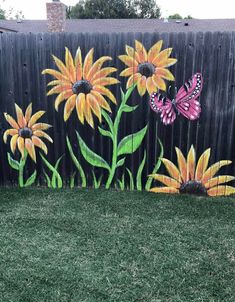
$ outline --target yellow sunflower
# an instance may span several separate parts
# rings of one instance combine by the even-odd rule
[[[32,104],[29,104],[24,115],[20,107],[16,103],[15,106],[17,118],[17,121],[10,116],[9,114],[5,113],[4,114],[7,121],[11,126],[12,128],[5,131],[3,137],[4,142],[6,143],[8,135],[12,136],[10,143],[11,152],[15,153],[17,146],[19,150],[23,159],[25,155],[25,149],[33,160],[36,163],[36,159],[35,146],[36,146],[43,150],[47,155],[47,148],[44,142],[40,138],[40,137],[44,138],[48,140],[52,143],[53,141],[50,136],[43,131],[51,127],[51,125],[44,123],[36,123],[41,116],[46,112],[44,111],[39,111],[32,115]]]
[[[196,159],[195,150],[192,144],[188,154],[186,160],[180,149],[176,147],[176,151],[178,164],[178,168],[170,161],[168,159],[162,158],[162,161],[171,177],[159,174],[155,174],[149,175],[166,186],[162,187],[155,187],[149,190],[152,192],[159,193],[184,193],[193,194],[214,196],[229,195],[235,193],[235,188],[224,184],[235,179],[235,177],[227,175],[219,176],[214,177],[221,167],[228,165],[232,163],[230,160],[222,160],[214,164],[208,168],[208,164],[210,156],[210,148],[205,151],[200,157],[196,166]]]
[[[120,55],[119,59],[127,65],[128,67],[121,72],[120,76],[129,77],[127,84],[127,89],[133,85],[137,83],[137,88],[140,95],[143,96],[147,90],[149,94],[151,94],[159,89],[166,91],[166,85],[164,79],[174,81],[174,75],[166,68],[175,64],[178,60],[174,58],[169,58],[173,48],[168,48],[161,51],[163,41],[161,40],[152,46],[148,52],[146,50],[142,43],[136,40],[135,43],[135,49],[127,45],[126,46],[126,51],[127,55]]]
[[[110,112],[112,111],[108,103],[105,99],[104,96],[108,97],[115,105],[116,103],[115,96],[104,86],[115,84],[119,82],[118,80],[112,77],[106,77],[112,73],[117,69],[112,67],[101,68],[104,62],[113,59],[108,56],[103,56],[93,63],[94,48],[90,50],[83,61],[80,46],[78,49],[74,59],[66,46],[65,60],[65,64],[59,59],[53,55],[53,58],[59,70],[47,69],[43,70],[42,74],[49,74],[55,77],[57,79],[47,84],[50,86],[54,86],[46,95],[58,94],[58,95],[55,101],[55,108],[58,112],[58,108],[61,103],[66,100],[64,111],[64,120],[67,121],[75,107],[77,112],[78,118],[83,125],[85,119],[89,125],[94,128],[93,113],[98,117],[99,121],[101,121],[101,107]]]

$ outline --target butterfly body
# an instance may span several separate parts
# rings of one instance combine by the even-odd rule
[[[183,85],[179,90],[173,100],[171,100],[165,96],[159,93],[153,93],[150,98],[150,105],[153,111],[160,113],[161,121],[166,125],[172,124],[175,120],[177,115],[181,114],[186,118],[190,120],[195,120],[199,118],[201,111],[201,106],[198,100],[202,89],[203,83],[202,75],[199,73],[197,73],[192,76],[192,78]]]

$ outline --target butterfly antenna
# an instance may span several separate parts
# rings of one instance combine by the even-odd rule
[[[168,94],[170,94],[171,88],[172,87],[171,84],[168,88]]]

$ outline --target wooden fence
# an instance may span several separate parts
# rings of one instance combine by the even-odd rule
[[[59,170],[64,182],[68,182],[71,175],[77,171],[69,153],[66,143],[66,135],[68,135],[73,149],[85,172],[89,186],[93,183],[91,171],[98,177],[103,173],[103,179],[107,178],[107,171],[89,165],[81,154],[75,131],[76,130],[90,148],[110,163],[112,159],[112,148],[110,139],[101,135],[97,130],[97,123],[94,129],[79,122],[75,111],[66,123],[63,119],[63,105],[57,113],[54,107],[55,95],[46,97],[47,83],[53,78],[40,74],[46,68],[57,69],[50,55],[54,54],[64,62],[65,46],[69,49],[74,56],[79,45],[85,55],[93,46],[95,59],[105,55],[111,56],[113,60],[109,64],[119,70],[113,75],[121,80],[121,87],[125,90],[126,79],[119,77],[119,73],[124,69],[124,65],[117,56],[125,53],[125,44],[133,46],[136,39],[142,42],[147,50],[159,40],[164,39],[163,48],[173,47],[172,57],[177,58],[178,62],[170,68],[176,79],[175,84],[178,88],[196,72],[200,72],[204,79],[204,84],[200,99],[202,110],[200,118],[195,121],[189,121],[180,115],[171,126],[166,126],[160,121],[160,116],[151,110],[148,101],[148,96],[140,97],[135,89],[128,103],[130,105],[139,105],[134,113],[123,113],[118,135],[121,139],[128,134],[137,132],[148,124],[148,129],[145,137],[139,148],[132,154],[126,156],[125,164],[117,170],[113,183],[122,176],[125,168],[129,168],[135,178],[146,149],[146,162],[143,168],[142,179],[144,183],[147,176],[153,169],[159,156],[160,148],[156,138],[160,139],[164,147],[164,157],[176,163],[175,145],[179,147],[185,156],[193,143],[198,158],[209,146],[211,150],[210,164],[222,159],[233,160],[232,164],[224,168],[224,172],[235,176],[235,49],[235,33],[229,32],[199,33],[165,33],[91,34],[76,34],[72,33],[52,34],[0,34],[0,125],[1,129],[0,148],[0,184],[5,185],[17,183],[17,172],[10,167],[7,160],[7,152],[10,152],[9,143],[5,144],[2,139],[4,131],[10,127],[2,114],[6,112],[15,117],[15,102],[24,110],[29,103],[33,102],[33,111],[43,110],[47,111],[42,121],[50,123],[53,127],[48,132],[54,140],[53,144],[48,143],[48,161],[54,164],[59,157],[64,154]],[[46,167],[38,155],[36,167],[39,181],[43,182],[43,171]],[[120,85],[113,85],[111,89],[120,103]],[[30,160],[27,165],[26,173],[30,174],[35,168],[35,164]],[[113,104],[111,118],[115,117],[118,107]],[[78,172],[75,178],[75,184],[80,183]]]

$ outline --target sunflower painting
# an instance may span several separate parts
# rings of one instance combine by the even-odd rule
[[[64,121],[68,120],[73,110],[76,108],[78,118],[83,125],[85,120],[94,129],[93,113],[98,119],[101,123],[101,108],[111,112],[110,106],[104,97],[106,97],[116,105],[116,98],[106,86],[115,84],[120,82],[117,79],[109,76],[112,73],[116,71],[116,68],[110,67],[102,68],[104,62],[111,60],[112,58],[108,56],[103,56],[93,63],[93,59],[94,49],[92,49],[88,52],[83,61],[80,46],[78,49],[74,59],[66,46],[65,59],[65,64],[59,59],[53,55],[55,63],[59,70],[47,69],[43,70],[42,74],[49,74],[56,78],[56,80],[50,82],[47,86],[55,86],[46,95],[58,94],[58,95],[55,101],[55,108],[57,111],[60,104],[65,100],[64,113]]]
[[[34,162],[36,162],[35,146],[43,150],[46,155],[47,153],[47,147],[41,138],[45,138],[52,143],[53,141],[49,135],[43,131],[51,127],[49,124],[43,123],[36,123],[41,118],[45,111],[39,111],[32,115],[32,104],[29,104],[24,115],[20,107],[15,103],[16,114],[18,119],[16,120],[8,114],[4,113],[6,119],[12,128],[5,131],[3,137],[4,142],[6,143],[8,136],[11,136],[10,147],[13,154],[14,154],[17,148],[20,152],[23,160],[25,156],[25,149]]]
[[[173,164],[172,162],[167,159],[163,158],[161,160],[168,172],[171,177],[159,174],[153,174],[149,176],[165,185],[166,186],[160,187],[155,187],[149,190],[152,192],[159,193],[182,193],[202,195],[217,196],[235,194],[235,188],[224,184],[235,179],[235,177],[227,175],[219,176],[215,176],[221,167],[228,165],[232,163],[230,160],[222,160],[208,167],[211,149],[207,149],[200,157],[196,165],[196,156],[194,147],[192,145],[189,151],[186,159],[178,147],[175,148],[177,156],[178,167]]]
[[[159,89],[165,91],[166,89],[166,84],[164,80],[174,81],[174,76],[167,68],[173,65],[178,61],[174,58],[169,58],[172,52],[172,48],[168,48],[161,51],[163,41],[161,40],[152,46],[148,52],[146,50],[142,43],[136,40],[135,43],[135,48],[126,45],[126,55],[120,55],[119,59],[128,66],[128,67],[121,72],[120,76],[129,77],[127,82],[126,89],[130,88],[132,85],[137,84],[137,88],[141,97],[145,94],[147,89],[149,94],[151,94]]]

